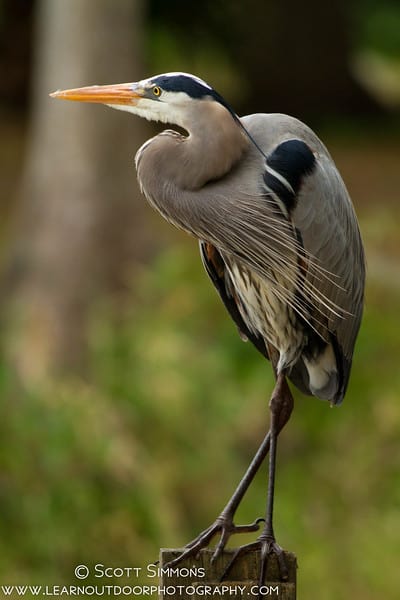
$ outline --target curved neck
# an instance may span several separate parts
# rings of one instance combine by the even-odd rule
[[[137,154],[136,161],[139,181],[146,194],[154,197],[157,192],[155,188],[160,186],[165,187],[172,186],[179,190],[197,190],[209,182],[220,178],[227,174],[240,159],[249,144],[249,140],[240,126],[226,108],[214,101],[205,100],[197,104],[191,113],[187,110],[187,123],[183,123],[183,127],[189,132],[188,137],[172,131],[166,131],[144,144]]]
[[[182,160],[182,167],[176,180],[177,185],[185,189],[199,189],[209,182],[220,178],[227,174],[240,159],[245,149],[250,143],[243,130],[230,113],[221,104],[211,101],[204,101],[196,108],[196,112],[190,120],[189,136],[184,138],[177,151]]]

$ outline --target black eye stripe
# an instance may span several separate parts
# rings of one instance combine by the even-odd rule
[[[222,104],[235,118],[235,114],[233,110],[220,94],[206,84],[188,75],[182,74],[173,74],[169,75],[160,75],[155,77],[150,80],[151,84],[161,88],[164,92],[184,92],[192,98],[195,99],[200,99],[209,97]]]
[[[158,83],[162,89],[166,91],[175,92],[183,91],[193,98],[200,98],[211,94],[212,90],[196,80],[184,75],[162,75],[153,79],[153,83],[158,87]]]

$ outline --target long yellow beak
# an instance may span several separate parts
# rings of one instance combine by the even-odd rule
[[[119,105],[135,105],[138,99],[142,98],[144,94],[144,90],[135,83],[123,83],[125,84],[105,85],[96,85],[78,88],[63,90],[58,90],[49,94],[53,98],[75,101]]]

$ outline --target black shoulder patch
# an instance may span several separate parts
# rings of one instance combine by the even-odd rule
[[[303,177],[312,173],[315,167],[316,160],[314,154],[306,143],[300,140],[294,139],[280,143],[266,159],[266,165],[267,169],[264,178],[265,183],[279,198],[285,205],[288,211],[292,209],[301,186]]]

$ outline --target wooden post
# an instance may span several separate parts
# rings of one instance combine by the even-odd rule
[[[232,557],[234,550],[227,550],[211,565],[211,558],[214,551],[207,549],[201,550],[199,557],[187,559],[170,571],[163,572],[163,566],[176,557],[183,550],[162,549],[160,553],[160,600],[175,598],[182,600],[204,600],[208,597],[216,597],[226,599],[244,599],[249,600],[260,597],[277,600],[296,600],[296,578],[297,560],[294,554],[285,551],[285,558],[289,573],[288,581],[280,582],[278,563],[275,555],[271,555],[268,564],[264,585],[259,596],[258,592],[259,558],[259,551],[252,551],[239,557],[232,567],[227,580],[220,581],[221,574]]]

